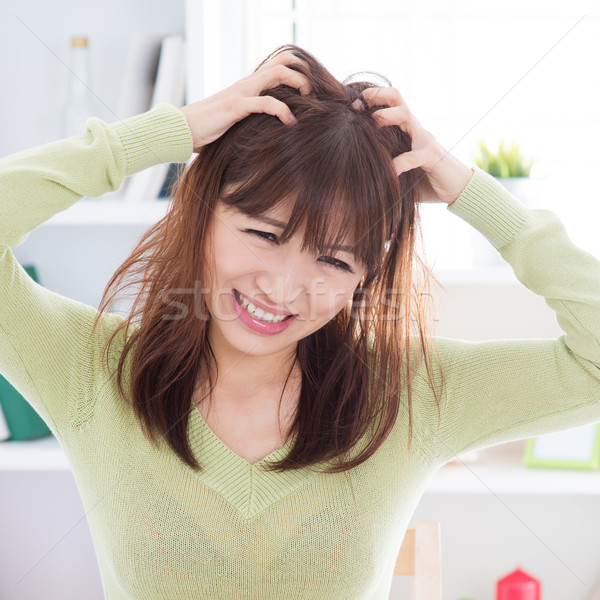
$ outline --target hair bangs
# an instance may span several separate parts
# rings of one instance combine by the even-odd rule
[[[252,218],[267,216],[283,204],[292,203],[292,208],[286,226],[278,237],[285,244],[299,229],[303,229],[302,250],[314,253],[323,253],[340,247],[348,251],[375,277],[379,271],[385,254],[386,243],[391,237],[401,204],[401,194],[398,179],[394,175],[389,156],[381,153],[380,149],[359,148],[354,142],[357,138],[354,129],[361,126],[360,121],[349,123],[347,114],[340,122],[319,128],[309,117],[306,127],[321,132],[318,142],[310,145],[310,150],[293,141],[294,136],[303,136],[302,124],[293,125],[299,129],[273,127],[267,142],[259,146],[240,144],[224,175],[220,198],[227,205]],[[251,115],[246,121],[260,121],[265,115]],[[236,181],[231,177],[236,172]]]

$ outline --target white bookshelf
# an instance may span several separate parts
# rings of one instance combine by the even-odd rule
[[[52,436],[26,441],[7,441],[0,443],[0,472],[57,471],[70,471],[71,467],[65,454],[57,439]]]
[[[121,195],[111,195],[111,199],[107,200],[104,196],[97,198],[83,198],[66,210],[56,214],[43,224],[42,227],[65,226],[89,226],[141,225],[149,227],[164,217],[170,204],[169,200],[154,200],[130,202],[124,202]]]
[[[569,494],[578,495],[600,495],[600,471],[584,471],[560,469],[534,468],[525,466],[523,460],[526,440],[521,440],[480,450],[478,459],[472,463],[464,460],[457,463],[447,464],[440,468],[428,485],[427,492],[433,494],[468,494],[483,495],[496,494],[541,495]]]

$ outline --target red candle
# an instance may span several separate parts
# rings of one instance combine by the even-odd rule
[[[523,571],[519,567],[516,570],[497,582],[497,589],[496,600],[540,600],[540,582]]]

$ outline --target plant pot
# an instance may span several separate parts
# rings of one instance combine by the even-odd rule
[[[539,199],[541,185],[546,181],[543,179],[533,179],[529,177],[512,177],[504,178],[496,177],[496,180],[502,184],[513,196],[527,207],[532,208],[536,206]]]

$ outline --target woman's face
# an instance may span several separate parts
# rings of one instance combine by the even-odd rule
[[[303,232],[301,227],[285,244],[279,244],[278,239],[291,213],[292,203],[282,203],[263,219],[252,218],[219,202],[213,216],[210,240],[207,254],[209,263],[212,267],[206,299],[210,313],[209,332],[211,343],[243,355],[261,356],[292,353],[299,340],[319,329],[335,316],[349,300],[364,274],[364,266],[354,258],[349,245],[353,240],[344,240],[345,248],[330,249],[319,255],[300,250]]]

